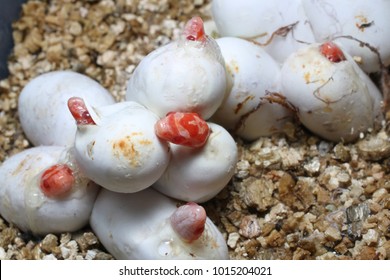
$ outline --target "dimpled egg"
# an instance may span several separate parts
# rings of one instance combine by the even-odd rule
[[[69,103],[69,109],[75,117],[78,127],[75,140],[75,157],[82,171],[92,180],[103,187],[113,191],[125,193],[137,192],[152,185],[164,172],[168,164],[170,157],[169,146],[167,142],[158,138],[154,131],[154,125],[159,119],[156,115],[138,103],[132,102],[124,102],[97,108],[90,108],[80,100],[71,99]]]
[[[226,243],[222,235],[210,219],[206,217],[203,208],[192,203],[182,208],[177,208],[178,201],[170,199],[150,188],[133,194],[123,194],[111,192],[105,189],[101,191],[97,199],[91,216],[90,223],[93,230],[107,250],[117,259],[147,259],[164,260],[185,259],[189,260],[202,259],[229,259]]]
[[[99,187],[80,173],[71,153],[67,148],[59,146],[40,146],[27,149],[8,158],[0,167],[0,177],[3,181],[0,185],[0,213],[7,221],[14,224],[23,231],[39,235],[76,231],[86,225],[88,222]]]
[[[54,71],[37,76],[34,78],[25,86],[20,94],[18,101],[18,111],[19,117],[23,130],[27,137],[35,146],[44,145],[72,146],[73,144],[76,131],[76,125],[67,107],[67,102],[70,97],[75,96],[81,97],[90,100],[91,106],[109,105],[116,102],[109,92],[98,83],[87,76],[71,71]]]

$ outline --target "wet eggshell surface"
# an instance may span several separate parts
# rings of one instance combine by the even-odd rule
[[[76,129],[76,125],[74,120],[68,110],[67,106],[67,102],[70,97],[77,96],[89,100],[91,106],[96,106],[107,105],[115,103],[114,99],[109,92],[98,83],[87,76],[75,72],[67,71],[53,71],[33,78],[23,89],[19,97],[18,104],[18,111],[20,120],[23,130],[28,138],[35,146],[44,145],[73,146]]]
[[[170,218],[177,208],[177,201],[170,199],[154,190],[150,188],[133,194],[123,194],[111,192],[105,189],[101,191],[96,201],[91,217],[90,223],[93,230],[107,250],[117,259],[160,259],[164,260],[183,259],[228,259],[228,252],[226,242],[221,234],[209,218],[207,218],[203,234],[195,241],[189,243],[181,239],[171,226],[170,222]]]
[[[0,186],[0,213],[7,221],[16,225],[22,230],[26,232],[31,232],[38,235],[42,235],[50,233],[59,233],[76,231],[86,225],[88,222],[99,187],[89,180],[85,178],[81,178],[77,179],[71,191],[65,195],[59,198],[54,198],[48,197],[40,190],[40,176],[45,169],[60,162],[66,162],[72,165],[72,161],[69,161],[69,154],[67,148],[56,146],[41,146],[25,150],[7,159],[0,167],[0,178],[2,178],[2,182]]]

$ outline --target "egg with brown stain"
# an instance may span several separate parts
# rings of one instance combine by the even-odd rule
[[[123,102],[114,105],[88,109],[93,119],[94,123],[85,125],[85,124],[78,125],[75,141],[75,157],[81,169],[91,179],[98,184],[112,191],[126,193],[136,192],[146,188],[153,184],[162,174],[167,166],[170,158],[170,151],[167,142],[157,137],[154,131],[154,125],[159,119],[156,115],[138,103],[132,102]]]
[[[313,44],[294,53],[287,59],[282,68],[282,91],[287,100],[295,109],[299,120],[311,131],[325,139],[336,142],[340,141],[349,142],[356,140],[362,132],[374,127],[382,118],[380,107],[382,95],[373,83],[348,54],[338,45],[332,42],[326,42],[322,44]]]
[[[279,93],[281,88],[280,77],[280,67],[276,61],[262,48],[254,43],[243,39],[232,37],[224,37],[216,40],[220,48],[224,58],[227,71],[231,78],[232,85],[229,89],[223,102],[211,119],[211,121],[216,122],[246,140],[254,140],[262,136],[269,136],[282,131],[286,122],[291,115],[291,112],[281,105],[267,101],[267,95],[273,93]]]

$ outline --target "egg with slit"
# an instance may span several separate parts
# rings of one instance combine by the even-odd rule
[[[154,130],[154,125],[159,119],[155,114],[136,102],[124,102],[96,108],[90,108],[81,100],[70,99],[69,108],[78,124],[74,147],[76,160],[81,170],[92,180],[101,186],[112,191],[127,193],[137,192],[150,186],[160,177],[165,170],[169,162],[170,156],[169,146],[167,142],[157,137]]]
[[[21,92],[18,101],[18,111],[19,117],[24,133],[34,146],[45,145],[72,146],[76,132],[76,125],[67,107],[67,102],[70,97],[76,96],[90,100],[91,106],[96,106],[107,105],[115,103],[114,99],[108,91],[97,82],[85,75],[70,71],[53,71],[38,76],[30,80]]]
[[[214,39],[204,34],[203,23],[200,17],[195,17],[187,23],[180,38],[153,51],[143,58],[134,71],[127,84],[126,100],[140,103],[161,117],[165,117],[169,112],[190,112],[199,114],[204,119],[208,119],[216,110],[224,98],[227,85],[227,77],[222,56],[219,48]]]
[[[379,93],[372,83],[367,85],[368,78],[362,78],[362,72],[351,57],[336,44],[332,42],[327,42],[322,44],[314,44],[293,54],[287,59],[282,68],[282,91],[286,98],[296,109],[297,114],[303,125],[313,132],[328,140],[350,142],[356,140],[360,133],[374,127],[380,116],[379,103]]]
[[[161,194],[150,188],[131,194],[123,194],[113,192],[103,189],[96,200],[90,221],[92,229],[106,249],[117,259],[130,259],[177,260],[218,259],[228,259],[229,257],[225,239],[211,220],[207,217],[204,208],[194,203],[191,203],[178,207],[180,203]]]
[[[72,232],[78,230],[87,225],[97,193],[100,188],[94,183],[80,173],[72,155],[72,151],[60,146],[40,146],[27,149],[10,157],[4,161],[0,167],[0,177],[3,181],[0,185],[0,212],[2,217],[25,232],[31,232],[37,235],[44,235],[50,233]]]
[[[347,0],[343,1],[333,0],[303,0],[302,3],[313,30],[313,32],[318,42],[322,42],[332,40],[343,46],[344,50],[357,60],[360,67],[365,71],[370,73],[375,72],[380,70],[380,64],[378,58],[378,54],[370,48],[375,48],[379,54],[384,65],[390,65],[390,19],[389,15],[390,7],[390,2],[385,0],[375,0],[371,1],[357,0]]]

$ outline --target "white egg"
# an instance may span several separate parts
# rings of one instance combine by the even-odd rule
[[[73,146],[76,129],[76,124],[68,110],[67,106],[67,102],[70,97],[75,96],[86,98],[92,106],[109,105],[115,102],[110,93],[94,80],[84,75],[69,71],[53,71],[33,78],[23,89],[19,96],[18,105],[18,113],[22,127],[27,137],[35,146],[46,145]]]
[[[213,123],[208,123],[211,130],[211,133],[205,145],[200,148],[193,148],[171,144],[171,160],[165,172],[157,182],[152,186],[157,190],[168,196],[185,201],[204,202],[212,198],[226,186],[234,173],[238,155],[236,143],[229,133],[222,127]]]
[[[90,221],[92,229],[106,249],[117,259],[172,259],[229,259],[226,243],[223,237],[216,227],[209,218],[206,219],[205,228],[200,238],[190,243],[183,240],[173,229],[170,222],[170,218],[177,208],[177,201],[172,200],[157,192],[150,188],[133,194],[123,194],[111,192],[107,190],[102,190],[99,195],[94,206]]]
[[[95,182],[103,187],[113,191],[127,193],[139,191],[152,185],[162,174],[166,168],[170,159],[169,146],[166,142],[161,140],[155,135],[154,128],[155,123],[159,118],[153,113],[137,103],[133,102],[124,102],[89,110],[96,124],[84,125],[79,125],[77,130],[75,142],[75,157],[82,171]]]
[[[377,55],[368,48],[360,44],[360,42],[352,39],[336,38],[339,36],[350,36],[364,42],[377,49],[385,65],[390,65],[390,19],[389,15],[390,11],[390,1],[384,0],[375,0],[371,1],[359,0],[346,0],[342,1],[336,0],[303,0],[303,5],[306,13],[314,32],[316,38],[320,43],[329,40],[333,40],[338,43],[342,43],[346,51],[351,55],[361,60],[360,65],[366,72],[374,72],[380,69]]]
[[[213,18],[219,31],[221,36],[229,36],[251,38],[259,36],[263,34],[265,29],[264,25],[269,19],[273,19],[271,13],[268,17],[260,17],[263,10],[272,10],[275,6],[274,1],[250,0],[237,1],[231,0],[213,0],[211,4]]]
[[[88,179],[77,173],[77,166],[75,166],[70,153],[65,147],[55,146],[41,146],[25,150],[8,158],[0,167],[0,177],[3,181],[0,185],[0,213],[7,221],[14,224],[23,231],[39,235],[54,233],[70,232],[78,230],[84,226],[87,225],[99,187]],[[76,178],[71,190],[67,193],[59,197],[48,197],[42,190],[40,186],[42,172],[48,168],[59,163],[68,164],[74,171]]]
[[[300,0],[276,0],[272,1],[264,0],[245,0],[241,1],[229,0],[212,0],[212,14],[219,32],[222,37],[231,36],[252,39],[262,44],[269,54],[277,61],[281,63],[293,52],[309,43],[315,42],[314,36],[304,11]]]
[[[270,103],[263,98],[269,93],[280,93],[280,68],[278,63],[261,47],[243,39],[232,37],[224,37],[216,40],[221,49],[225,62],[227,71],[231,77],[232,85],[225,99],[211,120],[234,132],[239,136],[247,140],[254,140],[262,136],[268,136],[282,131],[283,127],[291,112],[281,105],[274,103]]]
[[[282,68],[282,91],[286,98],[297,110],[297,114],[300,120],[308,129],[326,139],[333,141],[343,141],[347,142],[356,140],[360,133],[374,127],[375,122],[378,115],[378,91],[370,92],[374,85],[366,86],[367,79],[361,79],[362,72],[357,72],[357,67],[352,58],[336,46],[331,48],[329,54],[332,58],[335,54],[344,56],[339,62],[332,62],[322,53],[320,44],[314,44],[306,48],[299,50],[288,58]]]
[[[221,103],[225,95],[227,79],[223,59],[221,55],[220,50],[214,39],[208,37],[204,37],[204,41],[188,40],[185,36],[181,38],[157,49],[146,56],[139,64],[135,70],[128,83],[127,88],[126,99],[130,101],[136,101],[143,105],[163,118],[168,112],[195,112],[202,116],[202,118],[207,119],[215,112]]]

